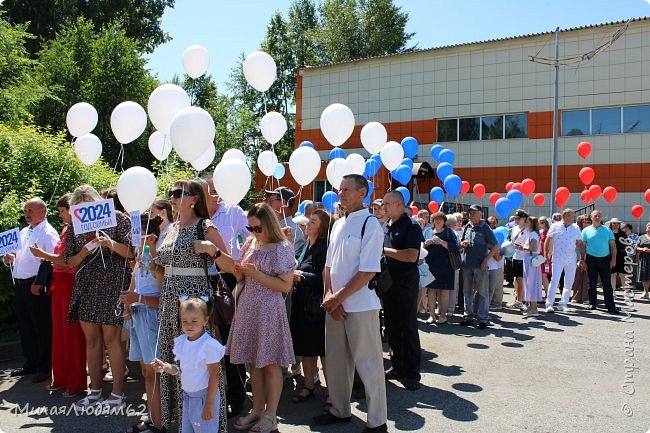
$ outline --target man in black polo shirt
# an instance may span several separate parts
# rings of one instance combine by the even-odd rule
[[[406,214],[403,196],[399,191],[389,191],[384,198],[384,208],[388,219],[384,243],[384,252],[393,284],[383,297],[386,330],[392,353],[391,361],[392,366],[386,373],[386,378],[401,380],[407,390],[417,390],[420,386],[420,364],[421,352],[417,321],[417,303],[419,291],[419,275],[417,264],[421,244],[424,240],[421,228]]]

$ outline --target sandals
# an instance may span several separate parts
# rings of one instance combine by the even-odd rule
[[[110,397],[101,402],[101,414],[107,415],[112,414],[118,414],[118,412],[125,407],[124,401],[126,397],[124,394],[120,395],[111,392]]]
[[[269,415],[264,415],[251,429],[250,427],[250,432],[257,433],[279,433],[277,422],[277,417]]]
[[[242,431],[248,431],[252,427],[260,420],[260,416],[255,410],[251,409],[251,411],[245,416],[239,418],[234,422],[233,427],[235,430]]]
[[[292,397],[292,401],[295,403],[301,403],[313,397],[314,395],[315,390],[315,386],[311,388],[307,387],[308,386],[303,386],[301,392],[297,394]],[[302,392],[304,390],[308,391],[306,395],[303,395]]]
[[[76,402],[74,407],[81,409],[89,407],[101,403],[102,399],[102,389],[90,389],[86,396],[82,399]]]

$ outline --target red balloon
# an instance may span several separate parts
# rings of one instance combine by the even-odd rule
[[[592,148],[591,144],[588,142],[582,142],[578,144],[577,149],[578,154],[584,159],[585,159],[590,155]]]
[[[632,215],[637,219],[640,219],[644,212],[644,210],[642,206],[637,204],[637,205],[632,206],[631,211]]]
[[[602,193],[603,196],[606,201],[611,203],[615,200],[617,196],[617,192],[616,188],[610,186],[606,186],[608,187],[605,187]]]
[[[537,193],[536,195],[535,193],[534,200],[533,198],[535,204],[540,207],[544,204],[545,200],[545,196],[543,194],[539,193]]]
[[[593,181],[595,177],[595,171],[590,167],[585,167],[581,169],[579,173],[579,177],[581,181],[585,186],[591,184]]]
[[[649,204],[650,202],[650,189],[646,190],[645,194],[644,195],[645,199]]]
[[[518,182],[513,184],[512,189],[514,189],[519,190],[523,195],[522,187],[522,183],[521,183]]]
[[[570,193],[569,189],[565,187],[560,187],[556,190],[555,195],[555,200],[559,207],[564,207],[569,198],[570,194]]]
[[[439,208],[439,204],[434,201],[430,201],[428,205],[428,208],[431,213],[435,213]]]
[[[416,214],[420,211],[419,210],[416,206],[411,206],[412,214],[413,216],[418,215]]]
[[[480,199],[482,199],[485,194],[486,190],[484,185],[480,183],[478,183],[474,185],[473,190],[474,194]]]
[[[525,178],[521,183],[522,187],[522,193],[527,196],[532,194],[534,191],[536,186],[535,181],[529,178]]]
[[[599,198],[602,193],[601,187],[599,185],[595,184],[590,186],[588,190],[590,195],[591,199],[595,201]]]
[[[465,194],[470,190],[470,183],[467,181],[462,181],[462,182],[461,192],[460,193],[464,195]]]
[[[514,182],[509,182],[507,183],[505,188],[506,192],[508,192],[513,188],[514,184]]]
[[[591,200],[591,196],[589,190],[583,190],[580,195],[581,196],[581,200],[586,204],[588,204]]]
[[[489,199],[493,206],[496,202],[500,197],[501,199],[501,195],[498,193],[497,192],[493,192],[492,194],[491,192]]]

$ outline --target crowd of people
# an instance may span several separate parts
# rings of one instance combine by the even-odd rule
[[[25,363],[13,376],[32,374],[35,383],[51,380],[47,389],[78,400],[73,404],[80,409],[99,406],[108,413],[125,406],[124,381],[127,360],[140,363],[147,396],[148,420],[134,423],[126,432],[161,432],[179,425],[182,432],[226,432],[228,417],[236,431],[278,432],[277,412],[285,377],[304,376],[302,388],[291,398],[296,405],[314,397],[320,379],[318,360],[328,389],[323,401],[324,413],[312,417],[317,426],[351,421],[350,397],[355,384],[362,384],[367,404],[366,433],[387,431],[386,379],[400,381],[406,390],[418,390],[421,381],[418,318],[422,314],[430,326],[473,325],[482,330],[490,325],[490,311],[507,308],[521,311],[524,317],[571,311],[570,303],[598,308],[597,284],[601,284],[607,313],[618,314],[613,294],[618,282],[633,296],[628,286],[632,269],[626,257],[638,255],[644,300],[650,286],[650,223],[641,237],[615,217],[604,224],[599,209],[577,219],[573,210],[538,218],[519,208],[503,227],[494,215],[484,220],[483,207],[472,204],[466,213],[420,212],[412,216],[400,191],[390,191],[367,207],[363,203],[370,187],[364,176],[346,175],[340,184],[338,210],[332,214],[310,202],[304,205],[304,214],[293,218],[297,197],[288,187],[268,190],[264,201],[246,211],[221,201],[210,178],[177,181],[166,198],[157,198],[148,214],[140,216],[141,239],[132,239],[131,221],[113,189],[101,194],[86,184],[60,198],[56,206],[64,226],[60,236],[47,220],[47,205],[38,197],[25,202],[20,250],[3,256],[3,264],[10,266],[15,284],[15,303]],[[117,225],[97,233],[74,234],[70,206],[99,201],[107,197],[114,198]],[[107,353],[112,377],[112,392],[104,397],[102,387]],[[503,306],[503,284],[514,285],[515,301]],[[384,370],[382,337],[390,347],[390,369]],[[249,389],[252,394],[252,408],[242,415]]]

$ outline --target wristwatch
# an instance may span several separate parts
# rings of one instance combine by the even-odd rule
[[[211,257],[213,261],[217,259],[222,256],[222,251],[219,249],[217,249],[215,254],[211,256]]]

